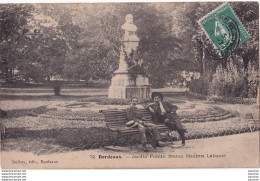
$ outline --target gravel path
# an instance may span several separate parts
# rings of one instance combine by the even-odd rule
[[[141,149],[140,145],[133,147],[108,147],[101,149],[81,151],[77,151],[73,152],[38,156],[30,153],[14,152],[2,151],[2,168],[6,169],[23,168],[193,168],[197,167],[202,168],[225,168],[230,167],[234,168],[241,167],[247,167],[252,168],[259,167],[259,132],[252,133],[247,133],[222,137],[209,138],[205,139],[187,141],[187,145],[184,147],[180,147],[180,143],[169,144],[165,144],[164,147],[153,150],[152,147],[149,147],[150,152],[144,153]],[[39,163],[37,164],[12,164],[12,160],[19,160],[29,162],[28,160],[33,160]],[[58,163],[41,163],[42,160],[58,161]],[[96,159],[91,159],[94,155]]]

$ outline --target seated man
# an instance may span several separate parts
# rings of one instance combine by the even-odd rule
[[[7,115],[7,113],[1,109],[0,110],[0,126],[1,138],[3,139],[5,135],[5,129],[6,129],[3,123],[2,117],[3,118],[5,118]]]
[[[147,152],[148,150],[146,146],[147,140],[147,136],[149,136],[150,135],[146,133],[151,133],[155,141],[155,145],[152,146],[156,147],[160,147],[161,146],[159,142],[160,138],[159,133],[155,124],[147,123],[142,117],[142,116],[141,112],[137,109],[136,105],[138,101],[137,98],[132,98],[131,102],[131,106],[126,111],[127,115],[127,119],[130,121],[127,124],[127,126],[133,127],[138,129],[140,133],[141,137],[142,145],[143,150]],[[132,124],[133,123],[135,124]]]
[[[182,141],[182,146],[186,145],[185,144],[185,132],[187,132],[180,121],[180,119],[176,112],[178,108],[176,105],[172,105],[170,102],[166,101],[161,101],[163,100],[163,96],[161,93],[157,92],[156,92],[152,94],[152,99],[154,100],[154,104],[150,105],[148,108],[148,109],[151,113],[153,117],[153,121],[160,123],[163,123],[168,127],[173,130],[176,130],[179,134]]]

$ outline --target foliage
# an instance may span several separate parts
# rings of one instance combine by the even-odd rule
[[[130,105],[131,103],[131,99],[120,99],[110,98],[99,96],[101,97],[88,97],[81,100],[80,101],[79,105],[82,104],[84,105],[86,102],[86,104],[90,102],[94,102],[99,105]],[[153,102],[153,100],[151,99],[141,99],[137,102],[145,107],[149,106],[147,105]],[[166,99],[172,103],[175,104],[183,103],[183,101],[170,97],[166,96],[165,100]]]
[[[17,109],[9,110],[5,111],[7,112],[7,118],[17,118],[21,117],[30,116],[37,117],[39,115],[46,113],[50,111],[57,111],[57,109],[55,108],[48,108],[45,106],[41,106],[33,109]]]
[[[210,102],[211,101],[222,103],[236,104],[240,104],[249,105],[256,104],[256,99],[254,98],[250,98],[234,97],[219,97],[211,96],[213,97],[209,97]]]
[[[134,23],[138,28],[137,35],[140,39],[139,46],[139,50],[140,58],[144,60],[145,68],[152,84],[156,87],[162,87],[168,78],[169,77],[165,76],[167,64],[171,59],[171,55],[176,49],[180,48],[178,44],[178,40],[176,37],[172,36],[170,26],[167,26],[167,22],[161,17],[161,13],[153,6],[144,3],[134,4],[123,4],[105,5],[98,5],[94,8],[95,12],[90,11],[92,14],[86,12],[85,17],[91,21],[91,26],[87,25],[83,25],[89,27],[88,32],[91,36],[91,41],[93,37],[93,45],[99,45],[92,48],[97,52],[93,55],[99,54],[99,57],[95,56],[91,59],[95,60],[93,64],[95,68],[99,68],[94,75],[100,78],[110,78],[114,70],[118,68],[119,52],[121,44],[122,32],[120,28],[124,22],[125,15],[130,13],[134,15]],[[97,73],[101,71],[101,75]]]
[[[216,55],[214,48],[211,43],[207,38],[204,32],[200,27],[197,21],[211,11],[218,7],[222,3],[209,3],[197,2],[195,3],[179,3],[167,4],[167,6],[161,6],[161,11],[163,11],[165,15],[165,18],[168,18],[172,25],[172,33],[182,40],[183,44],[186,46],[182,46],[184,51],[180,54],[174,54],[175,59],[173,61],[176,67],[179,67],[177,62],[181,59],[188,60],[189,63],[182,63],[186,66],[185,70],[190,71],[197,71],[203,74],[206,70],[215,68],[213,65],[219,62],[213,61],[207,61]],[[168,12],[171,12],[169,16]],[[213,59],[216,60],[216,58]]]
[[[147,67],[146,68],[151,81],[156,87],[163,85],[168,77],[164,76],[167,63],[172,59],[171,55],[175,50],[180,48],[178,43],[179,40],[171,34],[171,28],[161,16],[161,12],[153,6],[144,3],[134,4],[129,4],[122,3],[118,4],[97,4],[93,6],[89,4],[80,8],[78,6],[56,5],[57,4],[43,5],[45,4],[30,6],[32,9],[13,10],[9,5],[4,6],[4,13],[13,15],[13,21],[19,21],[18,15],[21,19],[22,24],[19,27],[27,26],[28,42],[22,41],[23,47],[23,54],[19,60],[13,63],[12,70],[18,70],[18,75],[21,80],[39,82],[43,82],[57,76],[73,80],[84,80],[88,82],[91,79],[110,79],[118,66],[119,55],[119,51],[121,44],[122,32],[120,28],[124,22],[124,18],[126,14],[130,13],[134,14],[134,21],[138,28],[138,35],[140,38],[140,53]],[[14,28],[10,30],[10,36],[16,39]],[[14,6],[19,9],[20,5]],[[14,23],[19,25],[19,22]]]
[[[220,64],[225,67],[227,63],[230,59],[230,57],[239,55],[243,60],[243,66],[246,71],[249,62],[252,62],[257,68],[258,66],[259,47],[258,43],[259,35],[258,28],[259,30],[258,19],[258,4],[254,2],[247,2],[249,3],[241,2],[232,2],[230,4],[236,14],[251,36],[250,40],[249,40],[238,47],[232,52],[223,57],[220,57],[217,52],[213,46],[212,42],[208,39],[202,29],[197,25],[199,24],[194,25],[195,30],[192,36],[193,47],[195,54],[195,60],[200,64],[201,68],[201,73],[215,72],[217,66]],[[195,15],[199,19],[209,12],[214,9],[220,5],[220,3],[198,3]]]
[[[102,114],[100,113],[88,110],[89,111],[75,111],[61,110],[57,111],[57,110],[55,111],[49,111],[49,112],[45,114],[49,116],[46,117],[57,118],[71,120],[77,120],[94,121],[104,121],[104,118]]]
[[[248,97],[251,98],[256,98],[257,96],[257,89],[259,85],[259,73],[256,69],[255,71],[255,66],[253,66],[249,61],[249,63],[246,73],[248,81]]]
[[[232,61],[227,64],[227,68],[223,68],[222,66],[218,66],[216,70],[216,72],[213,76],[212,83],[210,88],[213,93],[214,94],[219,96],[228,97],[237,97],[241,96],[242,97],[246,97],[247,95],[247,79],[245,79],[245,73],[237,68],[237,67]]]
[[[131,99],[119,99],[103,97],[87,97],[89,98],[85,98],[79,102],[95,102],[99,105],[130,105],[131,101]],[[140,105],[141,104],[150,103],[153,101],[150,99],[143,99],[139,100]]]
[[[235,61],[231,60],[230,61],[224,69],[222,66],[218,66],[216,72],[213,76],[213,78],[212,83],[210,88],[212,93],[218,96],[227,97],[233,97],[252,98],[256,98],[257,94],[257,88],[259,85],[259,77],[258,72],[255,68],[250,62],[246,71],[245,71],[239,67],[239,65],[232,63]]]
[[[217,72],[212,83],[213,85],[211,88],[209,94],[219,92],[216,94],[223,96],[232,96],[255,97],[257,93],[256,88],[259,83],[255,80],[250,80],[249,76],[251,75],[248,69],[250,63],[258,72],[259,62],[259,47],[258,43],[259,39],[258,10],[258,4],[254,2],[245,3],[243,2],[234,2],[230,3],[230,4],[246,29],[249,33],[252,38],[238,47],[232,52],[223,57],[220,57],[217,52],[214,48],[211,42],[206,36],[202,29],[197,24],[193,24],[195,28],[191,34],[192,36],[193,48],[195,55],[195,60],[201,68],[200,71],[202,74],[206,74],[206,76],[211,76],[213,72]],[[190,4],[190,6],[197,6],[195,16],[199,19],[203,16],[208,13],[204,11],[210,11],[214,9],[220,5],[219,3],[202,3]],[[204,89],[202,85],[205,85],[203,80],[198,80],[198,81],[191,83],[192,88],[190,90],[197,93],[202,92],[199,90]],[[228,79],[231,81],[235,70],[230,67],[234,66],[231,64],[234,64],[239,71],[239,75],[235,75],[241,79],[238,81],[234,80],[235,82],[228,82],[232,84],[217,81],[225,81]],[[226,69],[225,73],[220,74],[219,70],[221,66]],[[192,23],[193,16],[186,16],[186,18],[192,17],[191,21]],[[218,73],[219,79],[215,77]],[[216,90],[212,87],[218,87]],[[242,63],[240,66],[240,59]],[[230,64],[231,60],[233,62]],[[234,72],[227,72],[232,71]]]
[[[6,83],[11,82],[14,74],[15,67],[19,62],[19,57],[24,53],[24,49],[29,46],[30,42],[30,38],[28,36],[29,29],[28,28],[28,19],[31,17],[33,8],[31,5],[21,4],[2,4],[0,7],[0,49],[1,71],[1,79],[5,80]]]
[[[145,70],[153,87],[163,87],[165,83],[177,78],[179,71],[198,71],[203,76],[211,76],[219,65],[226,67],[231,58],[242,60],[242,66],[246,72],[250,64],[258,71],[259,63],[258,59],[259,53],[258,38],[259,40],[258,4],[254,2],[235,2],[229,3],[252,38],[225,57],[220,57],[210,41],[196,21],[217,7],[222,3],[213,3],[197,2],[195,3],[129,3],[107,4],[87,4],[80,6],[63,4],[40,4],[34,5],[8,4],[0,6],[0,23],[1,27],[0,36],[0,50],[2,67],[1,72],[1,79],[8,83],[12,80],[41,83],[55,78],[73,80],[83,80],[87,83],[93,79],[111,79],[118,65],[122,34],[121,26],[125,21],[125,15],[131,13],[134,17],[134,24],[138,27],[137,35],[140,39],[139,50],[140,57],[144,60]],[[206,91],[204,83],[197,85],[194,81],[190,86],[198,89]],[[258,84],[249,80],[250,74],[245,74],[249,87],[253,87]],[[255,87],[249,90],[250,96],[254,96]]]
[[[235,2],[231,4],[233,9],[248,32],[250,36],[249,40],[238,47],[236,49],[233,53],[234,54],[241,56],[243,60],[243,67],[245,71],[249,68],[248,67],[250,62],[258,71],[259,65],[259,4],[255,2],[245,3],[246,2],[241,3]]]
[[[194,79],[189,82],[188,82],[187,86],[191,92],[201,95],[206,96],[209,94],[209,88],[211,79],[210,76],[202,76],[198,79]]]
[[[85,149],[95,148],[99,148],[102,144],[106,143],[106,145],[112,145],[117,135],[105,128],[105,124],[98,124],[100,121],[68,120],[57,119],[53,118],[49,122],[49,118],[39,118],[31,120],[29,116],[25,118],[16,119],[15,124],[12,123],[15,121],[7,121],[6,127],[8,127],[6,134],[6,138],[1,142],[1,147],[3,151],[18,150],[25,152],[38,152],[45,149],[49,151],[53,149],[58,150],[68,151],[74,148],[81,148],[85,145]],[[240,120],[237,118],[221,121],[214,121],[198,123],[189,123],[183,124],[188,131],[185,138],[190,139],[205,137],[221,136],[226,135],[231,132],[239,134],[241,130],[248,131],[248,123]],[[137,136],[126,137],[119,141],[118,146],[128,146],[132,143],[140,143],[140,135],[135,135]],[[163,135],[162,134],[163,140],[168,140]],[[27,125],[27,129],[23,129],[24,125]],[[98,145],[98,147],[94,147],[94,144]]]

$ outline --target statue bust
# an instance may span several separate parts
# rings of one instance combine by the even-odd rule
[[[126,22],[122,25],[121,29],[123,29],[127,32],[134,32],[138,29],[137,28],[133,23],[133,16],[131,14],[127,14],[125,18]]]
[[[133,16],[131,14],[127,14],[125,18],[126,22],[121,26],[121,29],[125,30],[125,34],[123,38],[125,42],[126,41],[139,41],[139,39],[135,34],[136,30],[137,32],[137,28],[133,23]]]

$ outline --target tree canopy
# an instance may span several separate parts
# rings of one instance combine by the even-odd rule
[[[230,4],[252,38],[237,48],[234,52],[226,57],[220,57],[210,41],[197,23],[199,19],[222,4],[220,3],[195,2],[197,3],[133,3],[77,4],[0,4],[0,43],[1,79],[8,83],[16,80],[40,82],[49,81],[53,78],[76,80],[83,80],[87,82],[91,79],[111,79],[113,72],[118,68],[120,44],[123,33],[121,26],[125,21],[125,14],[134,14],[134,23],[138,28],[137,35],[140,39],[140,55],[144,61],[147,74],[154,87],[161,87],[174,76],[176,72],[185,70],[190,71],[197,71],[203,74],[214,72],[219,64],[225,65],[229,58],[240,57],[243,63],[244,69],[247,69],[249,62],[258,69],[259,48],[258,43],[259,36],[258,27],[259,16],[257,3],[251,2],[234,2]]]

